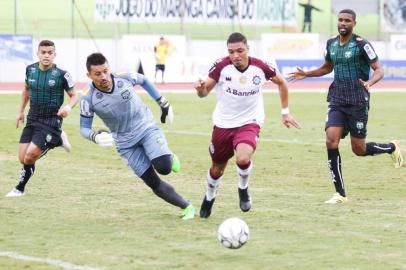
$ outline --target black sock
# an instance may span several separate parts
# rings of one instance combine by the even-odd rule
[[[23,168],[21,169],[20,176],[20,181],[18,185],[17,184],[16,189],[20,190],[22,192],[24,191],[25,187],[28,182],[30,178],[34,173],[35,169],[35,165],[34,164],[30,165],[24,164]]]
[[[171,185],[161,180],[154,170],[152,165],[141,177],[144,181],[153,191],[157,196],[161,198],[167,202],[171,204],[179,207],[183,209],[187,207],[190,204],[178,194]]]
[[[336,190],[341,196],[345,197],[345,193],[344,182],[342,175],[341,166],[341,159],[340,154],[338,149],[327,149],[328,153],[328,166],[330,174]]]
[[[395,150],[396,146],[392,143],[385,144],[381,144],[373,142],[370,142],[366,144],[366,155],[372,155],[372,156],[385,153],[391,153]]]

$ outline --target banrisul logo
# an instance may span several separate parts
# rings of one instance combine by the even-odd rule
[[[114,0],[96,0],[95,11],[104,19],[111,16],[110,15],[114,13],[115,7]]]

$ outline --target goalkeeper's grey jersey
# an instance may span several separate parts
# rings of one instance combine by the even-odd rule
[[[119,76],[112,74],[113,86],[112,91],[108,93],[98,90],[92,82],[90,89],[82,95],[80,104],[81,124],[81,128],[91,128],[93,118],[94,114],[101,118],[104,123],[110,130],[114,139],[118,149],[122,149],[130,147],[137,143],[142,138],[144,130],[156,124],[151,111],[142,101],[135,91],[133,86],[143,84],[145,78],[139,74],[127,73]]]

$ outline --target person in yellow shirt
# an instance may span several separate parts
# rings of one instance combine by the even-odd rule
[[[160,37],[159,42],[154,48],[154,52],[156,61],[155,72],[155,82],[157,82],[157,77],[158,71],[161,71],[161,77],[162,83],[164,83],[164,79],[165,65],[166,57],[168,53],[168,42],[163,38],[165,37]]]

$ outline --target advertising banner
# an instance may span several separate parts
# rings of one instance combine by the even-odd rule
[[[275,26],[286,26],[297,27],[297,0],[186,0],[182,1],[168,0],[95,0],[94,17],[95,21],[143,23],[164,23],[171,22],[175,23],[224,24],[236,23],[237,24],[257,24]]]
[[[2,34],[0,37],[0,61],[17,62],[28,62],[33,60],[33,40],[31,35],[20,35]]]

